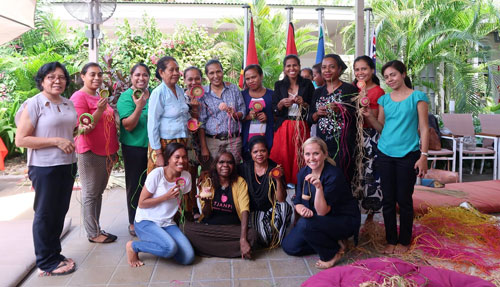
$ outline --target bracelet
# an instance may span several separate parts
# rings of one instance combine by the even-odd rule
[[[430,155],[426,152],[421,152],[421,155],[423,155],[427,157]]]

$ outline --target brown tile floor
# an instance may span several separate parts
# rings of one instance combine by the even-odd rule
[[[308,278],[317,272],[311,263],[318,259],[314,256],[301,258],[288,256],[281,249],[257,251],[254,255],[255,259],[251,260],[197,257],[194,264],[190,266],[182,266],[170,260],[155,257],[149,254],[140,254],[141,259],[145,262],[145,266],[138,268],[132,268],[128,266],[125,253],[125,243],[132,238],[127,231],[127,214],[124,188],[115,188],[106,192],[103,198],[103,204],[101,218],[101,225],[108,232],[115,234],[119,237],[117,242],[109,244],[94,244],[88,242],[84,231],[81,227],[80,195],[79,191],[74,192],[72,202],[68,216],[72,218],[73,225],[71,230],[63,240],[63,255],[75,259],[78,269],[73,274],[57,277],[37,277],[37,270],[32,271],[21,284],[21,286],[171,286],[215,286],[219,287],[230,286],[298,286]]]

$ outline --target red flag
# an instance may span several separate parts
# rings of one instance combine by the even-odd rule
[[[253,17],[251,17],[250,30],[248,42],[248,46],[246,58],[246,65],[259,64],[257,55],[255,39],[255,34],[254,30]],[[243,71],[244,67],[243,67],[240,73],[239,85],[241,89],[244,85],[244,75]]]
[[[297,53],[297,49],[295,44],[294,33],[294,28],[292,23],[290,21],[289,26],[287,38],[286,55],[295,54],[293,55],[298,55]]]

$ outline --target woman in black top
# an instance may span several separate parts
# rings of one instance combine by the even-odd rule
[[[251,156],[250,160],[244,162],[239,169],[239,174],[244,178],[247,183],[250,200],[250,221],[253,227],[258,233],[258,242],[265,247],[277,247],[282,240],[285,234],[287,226],[289,225],[292,212],[292,208],[286,201],[286,191],[285,182],[282,169],[273,161],[267,158],[269,154],[265,136],[253,136],[249,143],[249,148]],[[281,174],[275,177],[270,172],[279,172]],[[278,170],[273,169],[278,168]]]
[[[316,136],[322,139],[326,143],[328,151],[328,155],[335,161],[342,170],[347,182],[350,183],[354,175],[355,165],[355,151],[357,130],[356,109],[356,104],[353,100],[359,90],[352,85],[344,82],[339,79],[340,75],[348,68],[337,54],[328,54],[323,59],[321,72],[325,81],[325,85],[315,90],[309,111],[309,115],[308,119],[310,124],[316,124]]]
[[[332,267],[340,260],[344,250],[344,245],[342,241],[353,235],[356,243],[360,225],[360,213],[357,201],[352,195],[340,169],[335,166],[335,162],[328,156],[325,142],[315,136],[304,142],[304,159],[307,166],[300,170],[294,203],[296,212],[301,216],[296,225],[284,239],[282,245],[284,251],[290,255],[299,256],[316,253],[321,257],[316,263],[316,268],[323,269]]]
[[[270,158],[277,163],[282,165],[287,181],[296,184],[298,180],[296,176],[299,168],[303,166],[302,161],[300,156],[302,143],[308,138],[310,133],[307,121],[307,113],[314,91],[314,87],[311,81],[300,76],[300,59],[295,55],[287,55],[284,60],[284,66],[283,71],[285,75],[284,79],[275,83],[274,93],[272,98],[273,108],[275,118],[274,127],[275,134],[274,135],[273,146],[270,153]]]

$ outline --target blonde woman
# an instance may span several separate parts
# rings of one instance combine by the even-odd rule
[[[294,202],[296,212],[301,216],[296,225],[284,239],[282,245],[284,251],[290,255],[299,256],[317,253],[321,259],[316,262],[316,268],[323,269],[333,267],[342,257],[344,250],[342,241],[354,235],[356,242],[360,224],[360,213],[357,201],[352,195],[351,191],[344,177],[342,170],[334,165],[334,161],[328,157],[327,147],[325,142],[319,138],[311,137],[303,144],[305,167],[300,170],[297,176],[298,180]]]

